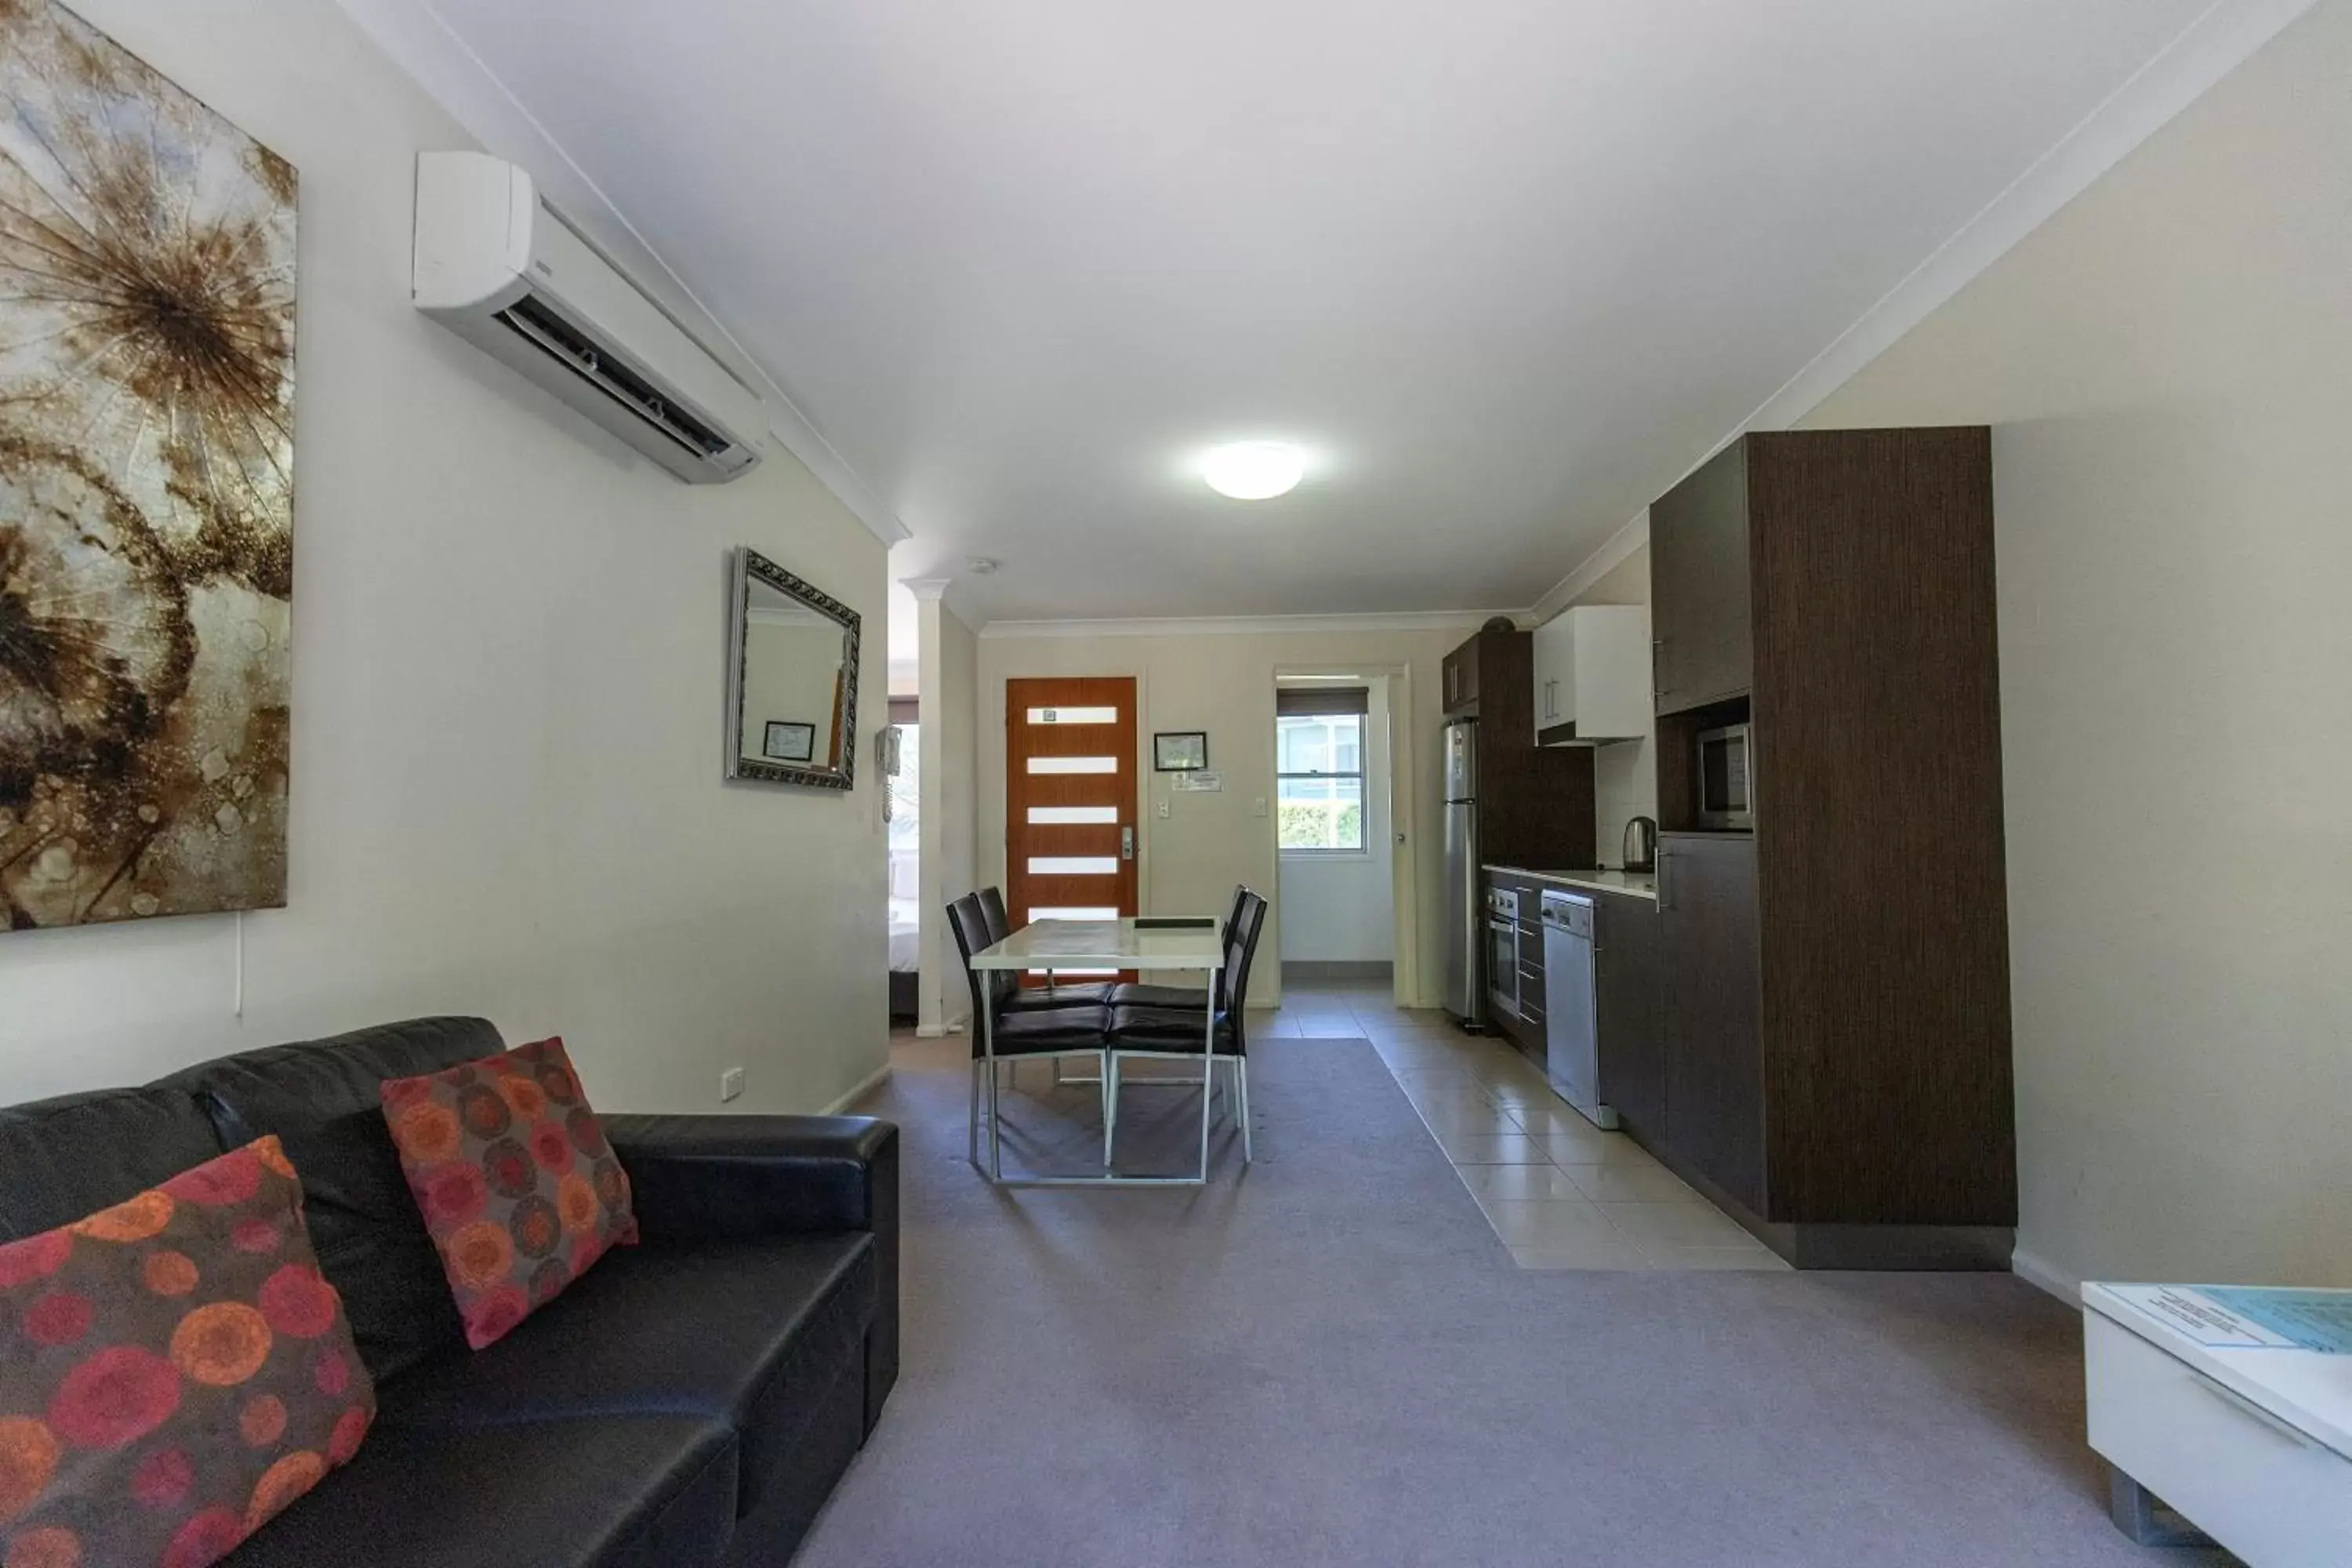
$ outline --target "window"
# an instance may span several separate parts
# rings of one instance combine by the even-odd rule
[[[886,777],[885,785],[892,806],[887,833],[888,847],[894,858],[902,853],[911,859],[919,842],[920,781],[919,776],[919,728],[916,722],[898,722],[900,772]]]
[[[1277,691],[1277,777],[1278,848],[1285,853],[1363,853],[1366,848],[1365,729],[1369,692],[1363,688],[1284,689]]]

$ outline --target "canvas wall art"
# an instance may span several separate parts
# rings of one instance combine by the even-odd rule
[[[52,0],[0,0],[0,930],[282,905],[286,885],[292,521],[296,175],[290,165]]]

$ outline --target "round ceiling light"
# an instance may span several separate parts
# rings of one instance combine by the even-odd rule
[[[1209,486],[1222,495],[1240,500],[1259,500],[1281,496],[1296,487],[1303,476],[1307,459],[1296,447],[1276,442],[1252,441],[1220,447],[1208,454],[1202,463],[1202,475]]]

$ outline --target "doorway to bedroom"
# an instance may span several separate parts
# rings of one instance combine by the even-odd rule
[[[919,621],[917,601],[905,585],[894,584],[889,594],[887,625],[889,645],[887,719],[890,728],[882,747],[887,849],[887,900],[889,1023],[895,1027],[916,1026],[920,1009],[920,718]]]

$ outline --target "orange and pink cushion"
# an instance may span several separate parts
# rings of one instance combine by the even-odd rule
[[[495,1342],[580,1277],[612,1246],[637,1241],[629,1184],[586,1100],[561,1038],[551,1038],[433,1074],[383,1082],[383,1109],[406,1177],[439,1252],[470,1345],[478,1351]]]
[[[0,1246],[0,1560],[10,1568],[89,1568],[115,1563],[206,1568],[356,1453],[374,1415],[374,1394],[334,1289],[321,1277],[302,1216],[300,1185],[276,1137],[266,1137],[71,1225]]]

